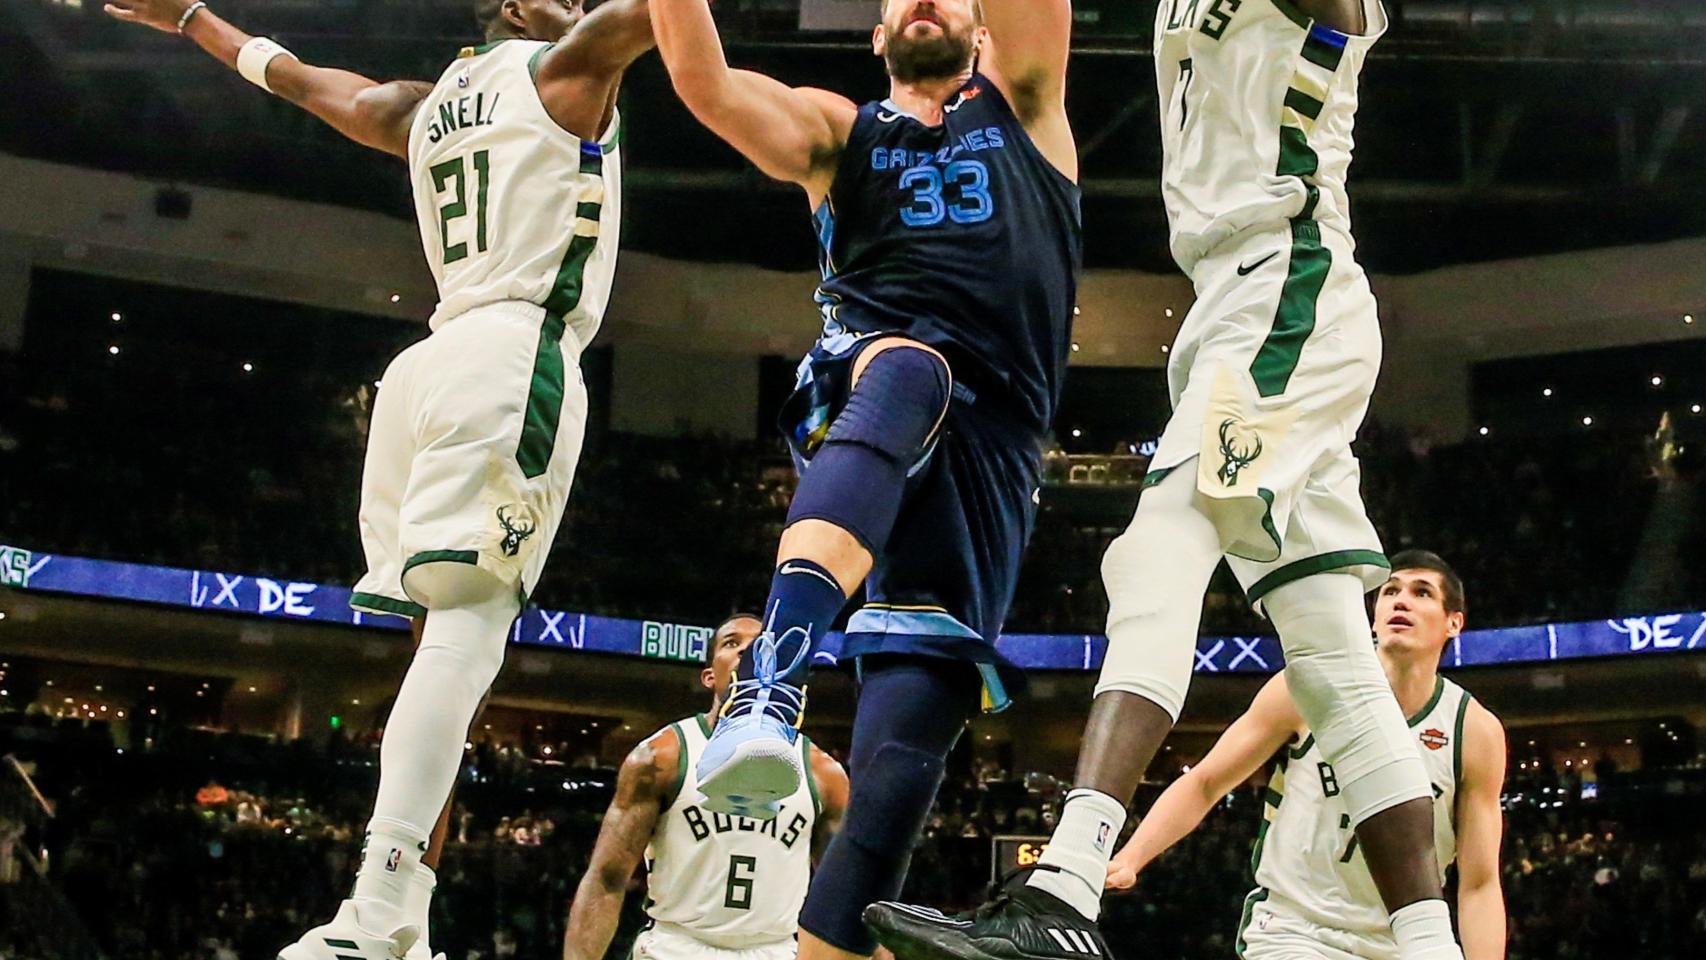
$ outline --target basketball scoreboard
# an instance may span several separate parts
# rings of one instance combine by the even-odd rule
[[[337,624],[368,629],[406,630],[408,621],[396,616],[366,614],[350,609],[348,587],[242,574],[182,569],[82,558],[0,545],[0,587],[152,604],[230,614]],[[1706,650],[1706,610],[1628,618],[1467,631],[1446,649],[1443,664],[1448,667],[1534,663],[1587,658],[1620,657]],[[511,642],[524,646],[631,656],[647,659],[701,663],[713,631],[709,626],[614,618],[528,606],[512,629]],[[1100,635],[1006,634],[996,645],[1015,665],[1034,670],[1092,670],[1100,667],[1108,641]],[[1198,673],[1269,674],[1284,666],[1276,637],[1200,637],[1194,666]],[[820,663],[835,663],[842,637],[832,633],[817,654]]]

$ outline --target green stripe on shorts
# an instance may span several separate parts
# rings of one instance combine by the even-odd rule
[[[1321,245],[1319,225],[1313,221],[1300,219],[1291,223],[1293,240],[1289,270],[1282,291],[1274,323],[1267,338],[1253,360],[1250,370],[1260,396],[1265,398],[1283,394],[1299,363],[1303,347],[1316,327],[1318,300],[1332,266],[1332,253]]]
[[[563,315],[551,312],[542,322],[521,435],[516,454],[517,461],[527,479],[535,479],[545,474],[550,464],[560,421],[564,397],[566,372],[560,342],[565,330]]]

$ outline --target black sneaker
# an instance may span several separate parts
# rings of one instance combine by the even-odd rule
[[[931,908],[886,901],[870,904],[861,915],[880,943],[894,953],[898,960],[1112,960],[1112,955],[1096,924],[1057,896],[1025,884],[1034,869],[1052,869],[1039,867],[1020,871],[1011,876],[992,900],[970,912],[952,915]]]

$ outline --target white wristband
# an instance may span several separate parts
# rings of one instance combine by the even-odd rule
[[[269,64],[278,56],[296,57],[290,51],[269,38],[257,36],[252,38],[243,45],[238,54],[237,65],[238,72],[250,82],[271,93],[271,89],[267,82],[266,73]]]
[[[195,0],[185,11],[178,22],[177,27],[178,32],[182,34],[190,21],[199,11],[207,8],[207,3],[202,0]]]

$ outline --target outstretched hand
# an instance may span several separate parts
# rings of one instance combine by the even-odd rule
[[[144,25],[163,32],[175,34],[179,32],[178,25],[185,12],[192,4],[193,0],[108,0],[103,9],[109,16],[122,21]]]

